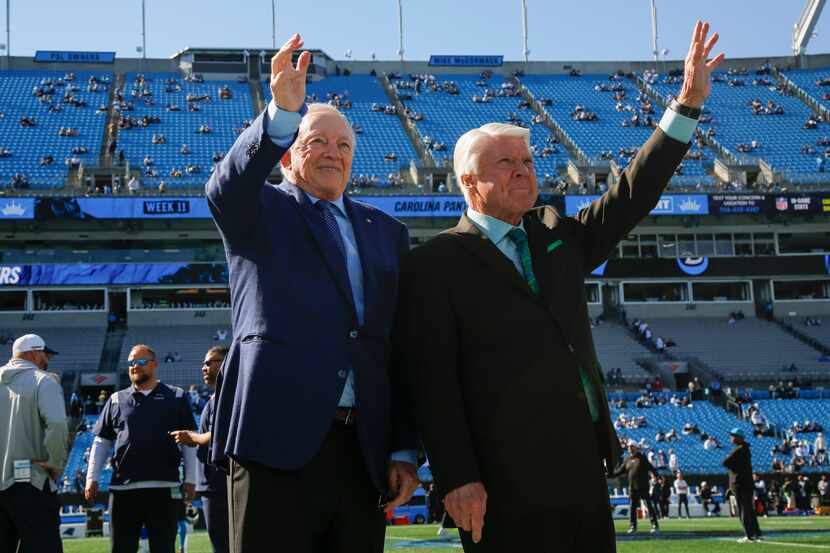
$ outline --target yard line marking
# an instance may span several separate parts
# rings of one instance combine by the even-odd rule
[[[764,540],[760,542],[753,542],[755,543],[775,545],[793,547],[809,548],[818,549],[830,549],[830,546],[826,545],[809,544],[805,544],[774,541]]]

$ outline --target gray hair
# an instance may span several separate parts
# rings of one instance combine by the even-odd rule
[[[483,140],[500,136],[520,138],[524,141],[530,154],[530,131],[525,128],[510,124],[496,123],[488,123],[478,128],[470,130],[460,137],[456,143],[453,158],[453,168],[457,184],[466,198],[466,190],[461,181],[462,176],[473,174],[477,171],[479,154],[482,147]]]
[[[351,134],[353,147],[356,143],[356,135],[350,121],[348,119],[340,110],[331,104],[319,102],[309,103],[306,115],[310,115],[314,113],[326,113],[335,114],[341,118],[348,128]],[[282,163],[278,163],[279,169],[281,174],[285,179],[287,176],[285,170],[283,167]]]

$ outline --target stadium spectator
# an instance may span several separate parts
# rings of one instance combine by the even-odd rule
[[[209,537],[215,553],[229,553],[229,540],[227,486],[225,473],[210,463],[209,448],[212,436],[211,424],[215,407],[215,394],[211,394],[209,399],[201,413],[199,432],[186,430],[170,432],[176,442],[187,447],[196,447],[199,462],[197,466],[197,483],[196,490],[202,501]],[[228,352],[228,348],[223,346],[214,346],[206,352],[201,371],[204,384],[213,391],[221,366]]]
[[[678,518],[682,518],[682,509],[685,505],[686,513],[686,518],[690,518],[688,498],[689,490],[689,486],[683,477],[681,472],[677,471],[675,480],[673,485],[675,494],[677,498],[678,512]]]
[[[39,165],[44,166],[52,165],[54,162],[54,158],[51,154],[47,154],[47,155],[42,156],[39,161]]]
[[[161,194],[165,194],[167,190],[167,187],[165,182],[162,178],[159,183],[158,188],[158,193]],[[181,176],[181,172],[176,169],[172,170],[178,172],[178,174],[176,175],[172,175],[180,177]]]
[[[729,486],[736,499],[738,512],[745,532],[745,537],[741,538],[740,542],[760,541],[762,539],[760,529],[758,525],[754,501],[755,486],[752,477],[752,468],[750,447],[746,441],[742,430],[734,427],[730,432],[730,438],[735,447],[722,463],[729,470]]]
[[[677,455],[672,448],[668,450],[669,458],[668,464],[669,470],[673,473],[679,473],[679,461]]]
[[[55,495],[67,456],[68,430],[63,394],[57,375],[46,372],[51,357],[57,353],[49,348],[40,336],[28,333],[13,342],[12,357],[6,365],[0,368],[0,415],[4,423],[0,426],[0,522],[2,545],[10,551],[24,551],[55,553],[62,552],[60,532],[59,506]]]
[[[191,152],[189,147],[187,144],[183,144],[180,148],[180,154],[185,155],[189,155]]]
[[[23,127],[35,127],[36,123],[33,117],[27,116],[23,116],[19,121],[20,126]]]
[[[404,226],[379,210],[370,210],[342,195],[349,181],[355,140],[347,120],[336,108],[325,103],[304,107],[309,51],[301,53],[294,68],[291,55],[303,44],[297,33],[273,56],[270,85],[273,98],[264,114],[242,133],[205,186],[207,199],[235,267],[230,285],[235,302],[233,329],[250,328],[253,340],[235,340],[224,366],[212,435],[214,461],[230,458],[234,550],[257,551],[277,533],[286,551],[383,551],[384,519],[375,497],[387,493],[386,512],[408,501],[418,484],[414,463],[419,442],[406,412],[395,398],[405,397],[386,361],[393,314],[375,307],[394,303],[394,289],[377,280],[358,277],[377,273],[382,266],[396,267],[408,236]],[[286,266],[322,278],[308,279],[289,290],[280,284]],[[278,188],[263,186],[266,177],[279,161],[285,178]],[[271,328],[282,328],[285,320],[291,320],[282,337],[285,347],[267,343]],[[287,247],[250,249],[252,236]],[[306,222],[311,233],[299,233],[291,218]],[[358,244],[374,244],[368,256],[358,256]],[[311,339],[329,344],[323,348],[305,348]],[[324,310],[308,309],[310,304],[326,305]]]
[[[148,346],[139,344],[131,349],[128,360],[130,387],[115,393],[108,399],[93,429],[95,436],[91,452],[84,495],[88,502],[95,501],[98,491],[98,482],[105,460],[113,449],[110,512],[112,551],[117,552],[135,551],[142,525],[147,527],[151,551],[170,551],[176,536],[177,521],[176,504],[183,498],[188,501],[194,499],[196,462],[195,451],[187,447],[181,453],[168,433],[175,430],[195,430],[194,419],[184,391],[159,382],[156,377],[157,363],[155,352]],[[184,462],[184,482],[180,484],[179,467],[182,457]]]
[[[656,479],[659,475],[656,469],[643,455],[636,442],[630,441],[628,445],[629,456],[610,474],[611,478],[626,475],[628,480],[630,505],[629,510],[629,520],[630,524],[627,534],[636,533],[637,527],[637,511],[641,503],[645,503],[651,520],[651,534],[658,533],[659,527],[657,516],[657,509],[649,492],[649,473],[653,474]]]

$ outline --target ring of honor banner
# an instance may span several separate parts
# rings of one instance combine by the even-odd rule
[[[84,220],[89,219],[210,219],[211,215],[206,198],[202,196],[172,196],[126,197],[72,197],[8,198],[0,199],[0,220],[20,219],[41,221],[60,219]],[[830,193],[776,195],[748,194],[744,195],[664,194],[650,214],[657,216],[695,216],[741,214],[830,214]],[[381,196],[353,196],[355,200],[371,205],[392,216],[399,218],[457,218],[464,212],[466,205],[462,195],[387,195]],[[568,195],[540,194],[537,205],[551,205],[570,217],[600,197],[596,195]]]

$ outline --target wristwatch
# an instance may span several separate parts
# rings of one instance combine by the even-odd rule
[[[672,99],[668,107],[672,110],[681,115],[694,119],[699,119],[701,112],[701,108],[693,108],[682,104],[677,101],[677,99]]]

